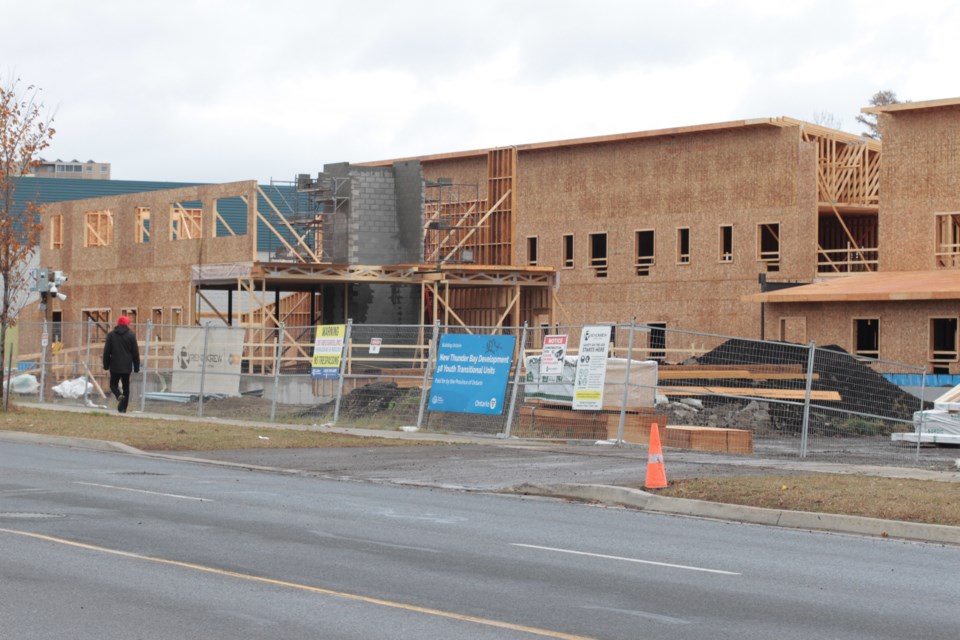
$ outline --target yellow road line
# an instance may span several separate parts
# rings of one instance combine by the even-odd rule
[[[488,626],[516,631],[559,640],[592,640],[587,637],[474,616],[467,615],[339,591],[231,571],[190,563],[127,552],[74,541],[25,531],[0,528],[0,532],[52,542],[68,546],[130,558],[185,568],[203,572],[342,598],[387,607]]]

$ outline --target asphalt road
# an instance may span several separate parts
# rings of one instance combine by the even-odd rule
[[[295,470],[328,478],[487,490],[498,490],[527,483],[546,484],[571,483],[642,487],[645,480],[648,452],[646,447],[605,445],[507,442],[492,444],[479,438],[467,444],[378,448],[262,449],[192,452],[184,456],[248,465]],[[794,475],[826,472],[863,474],[925,479],[951,479],[960,481],[960,473],[878,465],[854,465],[822,461],[818,459],[769,458],[671,450],[664,451],[665,469],[668,480],[702,477],[758,475]]]
[[[243,637],[376,639],[381,638],[629,638],[724,639],[841,637],[847,639],[955,638],[960,547],[770,528],[533,498],[333,480],[155,458],[4,442],[0,448],[0,611],[5,637],[98,639],[201,637],[214,640]]]

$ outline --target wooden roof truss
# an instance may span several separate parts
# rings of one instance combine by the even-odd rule
[[[439,181],[426,186],[434,195],[427,199],[423,234],[425,261],[441,264],[468,263],[504,266],[513,265],[515,257],[514,185],[516,181],[517,147],[506,147],[487,151],[487,198],[480,198],[475,187],[472,195],[458,198],[455,194],[463,186]],[[495,203],[488,208],[490,202]]]
[[[802,140],[817,145],[817,174],[818,212],[833,216],[843,233],[844,246],[822,246],[818,240],[821,271],[840,274],[852,271],[874,271],[877,265],[878,247],[862,246],[865,237],[875,237],[875,233],[860,233],[860,238],[851,230],[850,217],[855,215],[871,217],[874,231],[879,208],[880,142],[782,117],[783,126],[798,126]]]

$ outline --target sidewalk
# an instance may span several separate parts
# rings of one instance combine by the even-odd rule
[[[451,446],[323,449],[251,449],[185,453],[181,454],[142,452],[125,445],[72,438],[56,438],[0,431],[0,440],[36,442],[277,472],[294,473],[338,480],[353,480],[461,490],[533,495],[599,502],[670,514],[714,518],[755,524],[960,544],[960,527],[900,522],[858,517],[755,508],[659,496],[634,488],[644,486],[647,447],[553,443],[489,437],[320,426],[296,426],[138,413],[144,417],[185,422],[210,421],[267,429],[286,428],[406,440],[412,445],[422,441],[445,442]],[[960,472],[940,472],[908,468],[837,464],[796,459],[767,459],[664,449],[667,479],[735,475],[840,473],[960,483]],[[30,405],[45,409],[85,412],[87,408],[50,405]]]

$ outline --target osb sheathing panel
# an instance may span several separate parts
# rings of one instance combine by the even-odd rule
[[[778,339],[780,318],[805,318],[807,338],[815,340],[818,346],[835,344],[852,353],[854,348],[853,337],[853,319],[879,319],[879,359],[921,366],[928,363],[930,339],[929,335],[931,318],[957,318],[960,314],[960,301],[931,301],[927,302],[905,301],[901,302],[871,302],[835,304],[825,303],[766,304],[766,335],[768,339]],[[957,362],[950,365],[950,373],[960,373]],[[910,373],[901,368],[899,372]]]
[[[81,320],[82,309],[110,308],[115,319],[121,308],[137,308],[140,321],[146,321],[151,307],[182,306],[186,320],[192,304],[191,269],[193,265],[252,261],[254,253],[254,236],[214,237],[214,200],[245,195],[250,203],[256,201],[256,181],[247,181],[220,185],[200,186],[65,202],[46,205],[42,215],[44,223],[40,260],[42,265],[68,273],[68,300],[62,304],[65,322]],[[199,239],[169,240],[171,209],[174,203],[202,202],[203,237]],[[104,210],[113,212],[113,242],[108,246],[84,247],[85,213]],[[148,243],[135,243],[137,207],[149,207],[151,235]],[[63,249],[50,249],[50,218],[58,214],[63,216]],[[247,229],[254,229],[252,215],[248,210]]]
[[[572,323],[606,320],[627,321],[632,317],[667,322],[668,327],[755,336],[759,334],[759,305],[739,302],[740,295],[759,291],[758,274],[767,270],[757,259],[757,224],[763,222],[780,223],[780,272],[770,274],[771,279],[809,279],[815,274],[817,213],[815,147],[800,141],[798,129],[748,128],[736,130],[525,152],[519,156],[517,214],[518,260],[526,261],[526,236],[538,236],[539,264],[560,269],[559,298]],[[652,228],[656,234],[656,262],[648,276],[636,276],[634,232]],[[598,279],[589,264],[589,234],[607,233],[608,277]],[[719,225],[733,225],[733,263],[720,263]],[[690,227],[690,264],[677,264],[677,227]],[[573,233],[575,268],[562,270],[562,236]]]
[[[486,197],[487,189],[487,154],[483,153],[477,157],[423,162],[424,177],[426,181],[435,181],[439,178],[451,178],[454,184],[463,185],[475,185],[479,187],[478,195],[481,199]]]
[[[927,110],[907,111],[879,115],[883,142],[879,226],[880,267],[882,271],[937,269],[935,259],[935,213],[960,212],[960,106]]]
[[[814,144],[801,142],[797,128],[747,128],[519,152],[515,207],[517,263],[527,264],[527,236],[538,237],[539,264],[560,269],[561,322],[630,321],[666,321],[669,327],[739,335],[760,335],[760,306],[740,301],[741,295],[758,292],[758,275],[767,269],[757,258],[757,225],[762,222],[780,223],[780,271],[768,275],[773,280],[808,280],[815,276],[817,227],[816,152]],[[425,162],[426,178],[451,177],[456,182],[479,184],[485,194],[486,157]],[[643,229],[656,230],[656,264],[647,276],[636,276],[634,232]],[[607,233],[608,276],[600,279],[588,265],[590,233]],[[690,265],[677,265],[677,227],[690,227]],[[733,225],[733,262],[720,263],[720,225]],[[562,270],[562,239],[565,234],[574,234],[575,268]]]
[[[740,303],[740,296],[746,293],[755,293],[758,289],[757,281],[735,280],[714,282],[708,285],[699,283],[656,282],[607,288],[603,285],[566,284],[563,279],[564,272],[561,276],[561,286],[558,295],[563,306],[557,313],[559,322],[576,324],[596,322],[629,323],[634,317],[639,324],[666,322],[669,328],[747,337],[759,337],[761,329],[760,316],[760,305]]]

